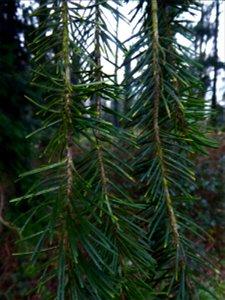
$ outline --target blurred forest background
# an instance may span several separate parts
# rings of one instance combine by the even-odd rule
[[[30,266],[28,259],[13,256],[20,246],[17,242],[17,231],[13,224],[15,219],[19,216],[21,224],[26,221],[22,218],[30,208],[28,203],[18,205],[10,204],[9,200],[24,193],[32,183],[29,177],[22,181],[17,180],[19,174],[39,165],[37,154],[45,143],[45,140],[29,140],[25,137],[34,130],[38,128],[40,121],[32,104],[24,96],[40,98],[43,92],[40,86],[35,88],[30,86],[32,64],[31,59],[31,53],[28,46],[31,41],[34,28],[39,26],[40,19],[31,16],[35,2],[42,5],[47,0],[27,1],[30,6],[19,0],[0,0],[0,97],[1,101],[0,110],[0,250],[0,300],[41,299],[34,295],[27,296],[25,292],[35,286],[37,279],[38,266]],[[218,77],[224,74],[225,64],[218,56],[218,48],[221,44],[218,39],[219,23],[219,15],[223,14],[225,19],[224,1],[215,0],[215,1],[203,1],[200,11],[200,21],[189,24],[189,34],[192,35],[194,57],[198,63],[195,70],[196,74],[204,83],[204,90],[201,90],[201,97],[207,97],[212,116],[207,120],[212,129],[210,135],[218,141],[218,149],[208,149],[208,155],[200,154],[194,156],[197,176],[197,187],[193,187],[193,193],[202,200],[193,203],[191,213],[196,221],[211,237],[204,246],[207,252],[215,261],[215,272],[209,271],[207,286],[221,299],[225,299],[225,169],[225,83],[223,77],[223,85],[218,86]],[[126,105],[116,108],[119,114],[121,109],[126,109]],[[203,295],[201,299],[212,299],[208,296]],[[118,122],[116,118],[112,122]],[[37,228],[33,228],[34,233]],[[196,243],[200,242],[196,238]]]

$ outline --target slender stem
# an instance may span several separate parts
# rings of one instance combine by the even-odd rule
[[[73,172],[73,168],[72,145],[72,129],[71,125],[72,121],[71,110],[72,99],[71,98],[71,81],[70,58],[69,40],[68,19],[68,5],[67,0],[63,0],[63,12],[62,16],[63,20],[63,48],[64,70],[65,75],[64,80],[64,84],[65,90],[64,103],[65,113],[66,115],[64,120],[65,124],[66,132],[66,145],[67,167],[67,199],[70,200],[72,193]]]
[[[155,85],[154,102],[153,123],[156,145],[156,154],[159,160],[162,176],[162,181],[163,189],[165,194],[165,198],[167,209],[169,216],[175,244],[178,248],[179,244],[179,236],[175,214],[173,209],[171,196],[169,191],[168,182],[166,174],[166,168],[164,162],[164,153],[163,153],[159,127],[159,107],[160,101],[161,79],[160,72],[159,51],[160,47],[159,42],[158,19],[158,9],[157,0],[152,0],[152,19],[153,41],[153,70]]]
[[[108,191],[107,184],[108,180],[103,157],[102,144],[101,146],[100,134],[99,130],[96,131],[96,135],[97,155],[100,168],[100,169],[102,188],[102,194],[104,198],[109,214],[110,213],[113,223],[116,219],[113,215],[110,203],[108,197]],[[95,23],[96,21],[95,34],[95,66],[96,64],[95,77],[96,81],[100,82],[102,80],[101,63],[100,39],[100,29],[99,25],[100,19],[100,11],[99,6],[100,2],[99,0],[95,0],[96,8]],[[101,98],[100,94],[96,93],[96,107],[98,118],[101,118],[101,113],[102,109]]]
[[[101,61],[100,40],[100,32],[99,23],[100,15],[99,4],[99,0],[95,0],[96,8],[96,17],[95,38],[95,65],[96,63],[95,79],[100,82],[102,78],[101,71]],[[103,156],[102,149],[100,142],[100,133],[98,130],[96,133],[97,150],[97,154],[100,167],[102,186],[102,191],[103,195],[107,195],[107,180],[105,168],[103,160]],[[98,116],[98,118],[101,118],[101,96],[98,94],[96,94],[96,108]]]
[[[1,224],[10,229],[11,230],[15,231],[18,234],[19,238],[22,238],[20,233],[19,228],[18,228],[13,224],[12,224],[4,219],[3,215],[3,211],[5,204],[5,200],[4,189],[2,185],[0,183],[0,232],[2,231]]]

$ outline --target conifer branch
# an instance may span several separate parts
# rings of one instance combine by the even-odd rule
[[[101,60],[100,39],[100,29],[99,25],[100,19],[99,0],[95,1],[96,6],[95,23],[96,21],[95,30],[95,69],[96,67],[95,74],[95,78],[98,83],[102,80],[101,65]],[[112,210],[108,199],[107,176],[104,163],[103,156],[102,147],[100,139],[100,133],[97,129],[96,134],[97,155],[100,168],[102,191],[103,196],[110,214],[111,216],[112,214]],[[98,92],[96,95],[96,107],[97,115],[100,120],[101,117],[101,113],[102,107],[101,100],[101,96]]]
[[[158,9],[157,0],[152,0],[152,20],[153,42],[153,69],[155,88],[154,97],[153,120],[153,124],[155,137],[156,147],[156,154],[158,158],[160,164],[162,176],[162,181],[163,189],[165,194],[165,198],[167,209],[169,216],[174,239],[174,242],[177,248],[179,245],[179,233],[177,227],[176,217],[174,211],[168,185],[168,181],[166,177],[166,168],[164,162],[164,154],[162,149],[162,145],[160,136],[159,125],[159,108],[160,100],[161,78],[160,71],[159,52],[160,46],[159,42],[158,19]]]
[[[101,71],[101,62],[100,41],[100,36],[99,19],[100,15],[99,6],[99,1],[97,0],[95,1],[96,7],[96,14],[95,41],[95,62],[96,66],[95,77],[96,81],[99,82],[102,80]],[[102,189],[104,196],[107,194],[107,180],[105,168],[103,160],[103,156],[102,149],[100,142],[100,133],[98,130],[96,133],[97,150],[97,154],[100,167],[102,185]],[[96,109],[98,118],[101,118],[101,97],[99,93],[97,93],[96,96]]]
[[[72,101],[71,97],[71,93],[72,85],[71,80],[70,59],[69,40],[68,17],[68,5],[67,0],[63,0],[63,11],[62,15],[63,21],[63,49],[64,71],[64,86],[65,90],[64,105],[65,113],[64,124],[66,131],[66,145],[67,167],[67,199],[70,200],[72,194],[73,172],[73,168],[72,145],[72,131],[71,122],[72,124],[71,107]]]

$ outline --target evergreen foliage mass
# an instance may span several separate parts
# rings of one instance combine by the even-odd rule
[[[27,218],[20,230],[21,240],[24,250],[16,255],[30,255],[32,264],[39,263],[39,279],[35,292],[45,299],[65,300],[70,299],[197,299],[198,275],[208,263],[201,248],[194,245],[193,236],[201,237],[204,231],[189,217],[188,206],[195,200],[191,192],[195,179],[192,157],[195,152],[205,153],[205,146],[215,146],[206,136],[206,131],[201,124],[207,116],[204,100],[197,97],[200,82],[189,71],[194,62],[189,57],[188,49],[178,43],[176,33],[189,37],[189,33],[179,16],[198,7],[196,1],[173,1],[139,0],[133,12],[132,23],[137,14],[141,15],[136,25],[139,29],[131,41],[132,45],[128,51],[109,27],[108,15],[115,19],[115,23],[124,18],[116,7],[120,5],[120,1],[90,1],[44,0],[33,14],[40,22],[33,35],[31,46],[34,67],[32,85],[42,89],[42,100],[28,95],[27,99],[35,105],[42,125],[28,136],[38,136],[43,143],[40,147],[42,165],[20,175],[21,179],[32,178],[33,183],[25,195],[10,201],[18,204],[22,202],[28,203],[32,208],[27,214]],[[116,76],[103,71],[103,60],[115,67],[114,49],[123,51],[125,58],[124,63],[126,70],[124,84],[118,84]],[[120,112],[115,104],[124,102],[125,112]],[[35,225],[37,232],[30,230]],[[46,287],[52,292],[46,294]]]

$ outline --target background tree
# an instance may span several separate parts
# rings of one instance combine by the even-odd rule
[[[218,92],[218,86],[217,88],[218,80],[219,70],[224,69],[224,63],[219,59],[218,52],[218,38],[219,26],[220,6],[221,2],[219,1],[212,1],[208,3],[201,3],[200,6],[201,16],[199,21],[196,26],[192,25],[195,36],[195,40],[194,44],[195,50],[195,55],[197,59],[200,64],[199,68],[198,75],[204,84],[203,87],[203,97],[205,97],[207,92],[211,91],[211,101],[212,115],[211,119],[214,126],[216,126],[220,118],[222,108],[219,103],[217,94]],[[216,16],[212,19],[213,14]],[[210,75],[211,72],[214,75]]]
[[[11,0],[6,2],[1,0],[0,5],[1,14],[0,19],[0,49],[1,87],[1,121],[1,157],[5,157],[1,162],[1,173],[10,173],[15,178],[16,174],[22,171],[26,165],[25,161],[28,157],[28,145],[24,141],[24,136],[29,129],[28,126],[30,118],[29,106],[25,100],[24,95],[28,90],[29,73],[27,72],[28,66],[29,55],[26,49],[22,45],[20,38],[24,33],[26,29],[22,22],[18,19],[17,15],[18,1]]]
[[[9,206],[9,199],[16,195],[21,194],[27,184],[30,184],[29,180],[22,182],[15,182],[19,173],[28,169],[31,165],[32,147],[25,139],[26,134],[30,131],[33,126],[32,110],[31,106],[24,97],[24,94],[31,94],[31,89],[29,84],[30,78],[29,72],[30,68],[29,61],[30,55],[26,45],[26,36],[33,26],[31,20],[28,26],[28,17],[24,11],[24,15],[17,13],[20,6],[20,1],[8,0],[10,1],[0,1],[0,87],[0,97],[1,101],[0,112],[0,153],[1,157],[0,162],[0,222],[1,244],[0,267],[1,276],[0,289],[0,299],[7,299],[11,296],[18,299],[21,291],[20,285],[22,278],[17,276],[18,272],[22,272],[21,265],[11,256],[16,246],[12,238],[18,238],[17,232],[11,223],[19,214],[23,213],[26,208],[22,207]]]

